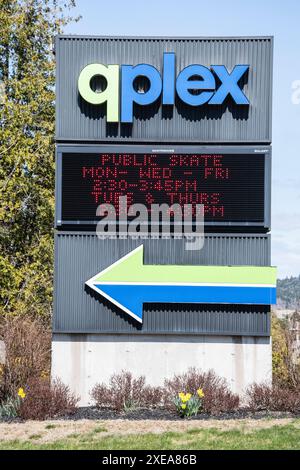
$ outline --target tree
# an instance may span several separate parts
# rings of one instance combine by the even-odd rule
[[[277,318],[275,314],[272,314],[272,364],[273,380],[276,384],[281,385],[288,383],[289,377],[288,369],[286,364],[288,356],[288,346],[286,340],[286,334],[285,336],[286,327],[283,321]]]
[[[72,18],[65,14],[75,5],[75,0],[0,0],[0,29],[1,33],[0,46],[0,162],[0,218],[1,222],[0,241],[0,297],[1,307],[0,314],[23,314],[51,316],[52,310],[54,193],[55,154],[54,137],[55,113],[55,58],[53,54],[53,39]]]
[[[287,309],[296,309],[300,307],[300,275],[297,277],[288,277],[284,279],[278,279],[277,284],[277,299],[278,297],[277,305],[281,305]]]
[[[295,342],[295,326],[299,321],[299,313],[295,312],[291,317],[283,319],[279,319],[272,313],[272,360],[273,382],[277,385],[290,388],[298,389],[300,385],[300,374],[299,351],[298,353],[294,350]]]

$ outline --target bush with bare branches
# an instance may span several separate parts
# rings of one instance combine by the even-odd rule
[[[95,402],[97,407],[102,408],[109,408],[118,411],[127,410],[139,407],[153,407],[159,405],[161,402],[162,393],[160,387],[153,387],[146,385],[144,376],[134,378],[130,372],[126,371],[123,371],[119,374],[113,374],[108,385],[104,384],[96,384],[91,391],[91,397]]]
[[[58,379],[56,379],[50,383],[50,378],[31,378],[28,382],[25,388],[24,398],[20,402],[19,416],[24,419],[42,420],[74,414],[76,410],[76,406],[79,400],[75,395],[71,393],[69,387],[65,385]]]
[[[176,375],[171,379],[165,381],[163,397],[164,401],[164,406],[168,409],[175,410],[174,399],[180,392],[189,393],[196,395],[199,388],[203,389],[204,395],[202,402],[202,410],[207,413],[216,415],[222,412],[231,412],[236,411],[239,406],[239,396],[231,392],[225,379],[220,377],[212,370],[204,372],[191,367],[186,373],[180,375]]]
[[[51,335],[50,328],[40,320],[21,317],[10,317],[2,320],[0,327],[0,338],[4,341],[6,354],[5,363],[1,366],[0,383],[0,400],[4,400],[15,395],[19,387],[23,387],[27,384],[28,380],[41,377],[48,377],[50,373],[51,341]]]
[[[285,412],[300,413],[300,388],[294,388],[292,389],[281,387],[277,385],[272,386],[268,384],[258,384],[254,383],[248,388],[246,392],[247,403],[250,410],[253,411],[278,411]]]

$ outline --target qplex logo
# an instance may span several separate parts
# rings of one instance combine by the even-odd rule
[[[214,105],[221,105],[229,95],[236,105],[249,105],[249,101],[239,86],[239,82],[249,69],[249,65],[235,65],[230,73],[224,65],[212,65],[210,69],[202,65],[189,65],[180,72],[176,79],[175,66],[175,53],[164,53],[162,76],[154,66],[147,64],[139,64],[135,66],[127,65],[106,65],[98,63],[89,64],[81,71],[78,81],[78,89],[82,98],[89,103],[96,105],[107,104],[107,122],[133,123],[133,104],[136,103],[143,106],[153,103],[162,95],[162,105],[174,105],[176,93],[183,102],[191,106]],[[91,80],[97,76],[106,79],[106,88],[102,91],[96,91],[91,88]],[[139,77],[146,77],[149,87],[147,91],[140,92],[135,89],[134,82]]]

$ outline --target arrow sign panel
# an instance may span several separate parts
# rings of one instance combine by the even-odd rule
[[[87,281],[87,285],[127,313],[141,323],[143,318],[143,303],[185,303],[248,304],[270,305],[276,303],[276,267],[240,266],[197,266],[175,265],[143,265],[143,244],[122,258]]]

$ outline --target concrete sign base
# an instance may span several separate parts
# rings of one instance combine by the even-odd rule
[[[195,367],[205,371],[212,369],[219,375],[226,378],[232,390],[242,396],[247,386],[254,382],[260,382],[271,381],[272,369],[272,354],[270,337],[232,336],[206,336],[148,335],[144,337],[129,335],[64,334],[54,334],[52,345],[52,378],[58,376],[76,395],[80,396],[80,406],[92,405],[90,391],[95,384],[101,382],[107,383],[112,374],[126,370],[132,372],[134,376],[145,375],[147,384],[154,385],[162,385],[165,378],[170,378],[174,375],[186,372],[188,368]]]

